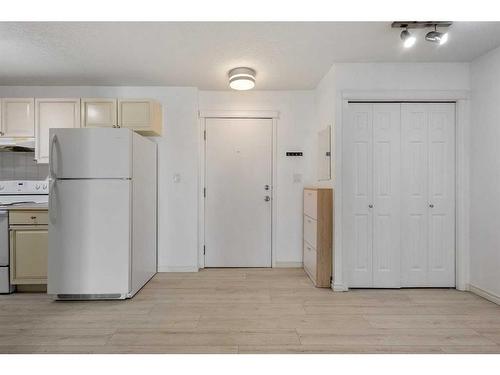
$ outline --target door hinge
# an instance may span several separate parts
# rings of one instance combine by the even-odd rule
[[[204,186],[203,191],[203,197],[206,198],[206,189]]]
[[[206,130],[204,130],[203,135],[204,140],[206,140]]]
[[[206,250],[206,246],[204,244],[203,249],[203,254],[205,255]]]

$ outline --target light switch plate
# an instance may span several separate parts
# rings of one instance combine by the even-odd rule
[[[301,183],[302,181],[302,174],[295,173],[297,174],[293,174],[293,183]]]
[[[177,173],[173,175],[173,182],[175,183],[179,183],[181,180],[181,175],[178,173]]]

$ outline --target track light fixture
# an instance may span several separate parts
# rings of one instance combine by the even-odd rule
[[[391,24],[392,28],[396,28],[403,29],[400,35],[402,41],[405,48],[409,48],[413,46],[416,42],[416,37],[410,33],[409,29],[423,29],[431,27],[435,29],[426,34],[425,38],[427,41],[442,45],[447,42],[448,38],[448,32],[441,32],[437,31],[437,27],[446,28],[452,25],[452,22],[446,21],[398,21]]]

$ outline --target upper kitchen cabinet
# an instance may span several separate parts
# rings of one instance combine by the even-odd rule
[[[0,137],[35,137],[34,114],[34,98],[3,98],[1,101],[1,106]]]
[[[117,127],[118,124],[117,119],[117,99],[97,98],[81,98],[81,127]]]
[[[38,163],[48,163],[50,150],[49,141],[49,128],[80,128],[80,98],[74,98],[56,99],[44,98],[35,100],[35,132],[36,136],[35,153],[35,158]]]
[[[118,101],[118,126],[120,127],[129,128],[143,135],[150,136],[157,136],[161,135],[163,122],[162,115],[162,107],[160,103],[149,99],[122,99]]]

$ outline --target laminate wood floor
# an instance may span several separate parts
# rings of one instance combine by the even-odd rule
[[[345,293],[334,293],[330,290],[314,288],[302,269],[209,269],[196,273],[162,273],[155,276],[132,300],[123,301],[55,302],[43,294],[17,294],[0,296],[0,353],[500,353],[500,306],[470,293],[447,289],[355,290]]]

